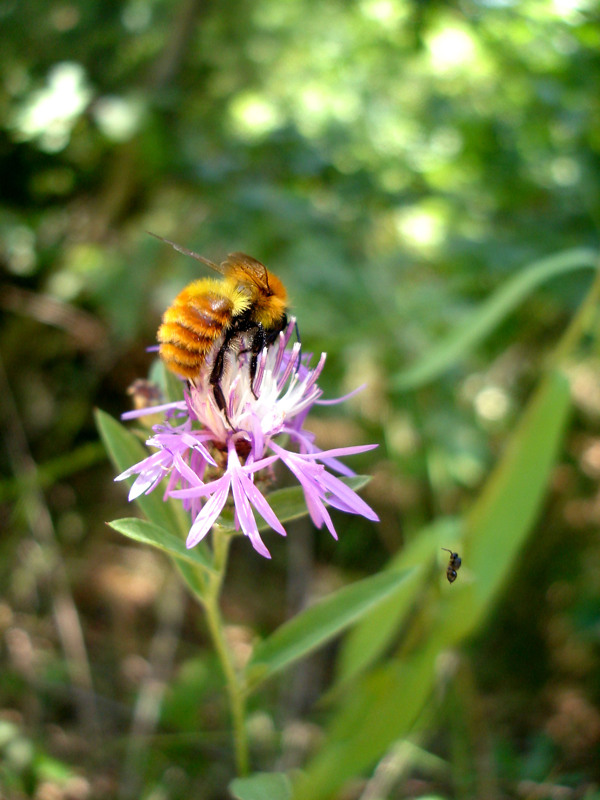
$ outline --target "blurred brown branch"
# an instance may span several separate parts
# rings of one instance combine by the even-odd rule
[[[102,351],[107,345],[107,332],[104,326],[96,317],[69,304],[48,295],[34,292],[10,285],[3,284],[0,288],[0,308],[29,317],[37,321],[63,330],[71,336],[76,347],[85,351]]]

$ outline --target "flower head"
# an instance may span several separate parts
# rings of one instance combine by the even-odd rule
[[[299,343],[289,346],[295,323],[293,319],[274,344],[262,351],[253,385],[250,381],[249,354],[242,352],[236,355],[222,379],[221,386],[226,404],[226,411],[220,410],[208,377],[212,365],[208,362],[195,384],[186,384],[183,400],[127,413],[122,417],[129,418],[160,412],[165,413],[165,421],[155,425],[147,444],[156,451],[118,476],[118,480],[138,475],[129,492],[129,500],[152,491],[166,478],[165,498],[179,498],[191,514],[192,522],[186,545],[192,547],[205,537],[229,501],[233,502],[236,526],[249,537],[254,548],[265,557],[271,557],[259,534],[255,512],[282,536],[286,532],[260,487],[274,481],[273,464],[281,461],[302,487],[309,515],[317,527],[325,525],[333,536],[338,537],[326,505],[376,521],[378,517],[362,499],[330,470],[347,476],[355,474],[337,458],[373,449],[376,445],[352,446],[323,451],[314,446],[314,435],[304,428],[305,416],[323,394],[316,383],[325,363],[324,353],[314,369],[309,367],[310,356],[301,356]]]

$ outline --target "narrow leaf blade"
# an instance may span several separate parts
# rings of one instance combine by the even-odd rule
[[[584,268],[598,268],[598,252],[586,249],[577,249],[558,254],[533,263],[519,271],[513,278],[505,283],[470,315],[468,319],[455,330],[450,332],[439,345],[435,346],[412,366],[399,372],[395,378],[394,385],[397,390],[404,391],[414,389],[430,382],[448,369],[482,340],[501,322],[530,294],[541,284],[556,276]]]
[[[138,542],[147,544],[160,550],[175,558],[179,558],[208,570],[213,569],[202,551],[196,548],[187,549],[184,543],[175,535],[154,523],[138,518],[124,518],[108,523],[111,528]]]
[[[369,577],[341,589],[301,613],[275,631],[272,635],[257,645],[246,668],[247,683],[251,688],[315,650],[353,624],[378,604],[396,595],[410,573],[406,571],[401,573],[388,572]]]

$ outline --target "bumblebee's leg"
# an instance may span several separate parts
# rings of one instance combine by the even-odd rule
[[[286,314],[284,314],[281,319],[277,327],[265,332],[265,345],[268,347],[275,342],[281,332],[287,328],[288,324],[288,318]],[[297,373],[301,365],[302,357],[302,350],[300,334],[297,322],[296,320],[294,323],[295,332],[297,341],[300,346],[299,348],[295,371]]]
[[[218,407],[225,415],[227,417],[227,415],[225,398],[220,384],[218,383],[213,386],[213,394]],[[227,418],[227,419],[229,424],[229,419]]]
[[[284,314],[279,327],[271,331],[267,335],[267,346],[274,342],[280,332],[288,327],[288,320],[287,315]],[[297,341],[300,346],[298,352],[295,372],[297,373],[301,365],[302,357],[302,350],[301,339],[297,319],[294,323],[295,332]]]
[[[249,323],[240,322],[237,327],[238,332],[243,333],[248,333],[253,330],[249,346],[239,352],[240,355],[247,353],[251,354],[249,369],[249,374],[252,393],[257,400],[258,398],[254,390],[254,379],[256,374],[258,357],[265,346],[271,344],[278,332],[274,335],[271,331],[267,334],[262,324],[253,322]]]
[[[288,319],[286,314],[283,314],[281,318],[276,327],[272,328],[265,332],[265,345],[268,347],[274,343],[277,339],[280,333],[287,327],[288,323]]]
[[[213,388],[213,394],[218,407],[224,414],[228,424],[233,430],[233,427],[227,413],[227,406],[224,394],[221,386],[221,382],[225,366],[225,360],[226,354],[230,347],[230,343],[236,334],[236,331],[228,330],[220,347],[216,355],[212,370],[208,381]]]
[[[210,385],[213,386],[213,390],[220,410],[224,410],[225,405],[224,396],[220,384],[224,371],[225,355],[228,345],[227,337],[217,352],[209,380]],[[220,400],[217,396],[217,387],[219,391]]]
[[[254,390],[254,381],[256,374],[258,357],[267,343],[267,339],[264,328],[259,322],[256,326],[256,331],[253,335],[250,348],[248,350],[252,353],[251,357],[249,371],[250,382],[252,393],[257,400],[258,398]]]
[[[296,372],[298,372],[300,368],[302,359],[302,348],[300,334],[297,322],[296,320],[294,324],[296,336],[298,344],[300,345],[298,353],[298,359],[296,368]]]

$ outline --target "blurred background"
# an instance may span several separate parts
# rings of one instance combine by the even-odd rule
[[[468,509],[506,440],[545,362],[591,282],[585,270],[552,281],[536,291],[475,350],[425,388],[405,395],[393,390],[395,373],[417,362],[500,286],[535,259],[574,247],[597,247],[600,213],[600,14],[593,0],[467,0],[457,3],[411,0],[212,0],[7,0],[1,3],[0,96],[0,421],[2,437],[0,496],[0,780],[7,797],[43,800],[220,798],[231,768],[219,670],[209,651],[199,611],[184,598],[167,560],[118,536],[104,521],[133,514],[98,441],[91,413],[96,406],[117,416],[130,407],[127,387],[149,371],[159,317],[178,291],[199,273],[199,265],[148,235],[151,230],[217,261],[238,248],[265,262],[287,285],[307,351],[329,353],[321,383],[328,398],[367,382],[367,389],[346,404],[323,409],[311,422],[322,447],[377,441],[380,449],[354,459],[352,466],[375,477],[362,494],[381,516],[381,525],[339,517],[340,542],[299,522],[286,541],[266,535],[274,560],[265,563],[243,540],[236,541],[223,607],[241,650],[254,632],[268,633],[312,596],[376,571],[429,520]],[[597,797],[600,780],[600,493],[600,384],[592,373],[576,398],[576,411],[544,511],[491,619],[464,651],[462,677],[453,696],[440,696],[429,725],[428,753],[388,797],[470,797],[470,775],[439,765],[462,762],[448,729],[458,723],[464,743],[480,747],[472,769],[485,770],[490,797],[554,798]],[[326,687],[331,660],[327,652],[255,700],[251,720],[265,770],[320,733],[316,700]]]

